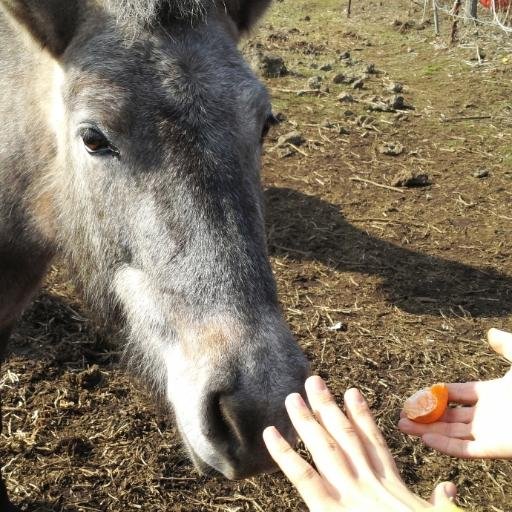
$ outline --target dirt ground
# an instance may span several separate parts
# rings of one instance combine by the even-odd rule
[[[476,56],[475,31],[462,27],[459,44],[448,44],[449,25],[444,17],[442,37],[436,39],[430,24],[420,24],[420,8],[404,0],[354,2],[352,18],[347,20],[338,0],[284,0],[276,4],[243,50],[255,65],[266,65],[268,53],[282,58],[289,73],[266,80],[282,122],[271,132],[265,150],[263,177],[266,191],[269,247],[285,314],[315,370],[325,377],[339,399],[348,386],[359,386],[368,398],[408,484],[424,497],[441,480],[453,480],[459,487],[461,505],[476,511],[512,511],[512,463],[456,460],[430,451],[395,429],[403,399],[419,387],[438,381],[460,381],[499,377],[508,366],[484,344],[484,333],[490,326],[512,329],[512,96],[512,44],[502,37],[479,34],[480,63]],[[119,364],[119,350],[95,329],[62,272],[54,268],[43,291],[17,327],[0,379],[5,415],[0,450],[9,489],[24,511],[295,511],[306,510],[289,484],[280,476],[263,476],[236,483],[198,476],[184,454],[170,416],[157,406],[141,384],[130,378]],[[291,145],[278,138],[293,131],[301,132]]]

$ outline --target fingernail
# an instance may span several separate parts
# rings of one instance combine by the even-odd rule
[[[426,433],[421,436],[421,441],[422,439],[423,443],[429,446],[430,446],[433,439],[435,441],[436,438],[436,434],[428,433]]]
[[[306,405],[302,397],[299,393],[293,393],[288,396],[288,400],[289,404],[297,408],[301,408],[306,407]]]
[[[363,403],[364,401],[364,399],[360,391],[356,388],[350,388],[348,391],[351,393],[353,401],[357,403]]]
[[[311,388],[313,391],[322,392],[328,389],[325,383],[321,377],[317,376],[312,376],[314,377],[310,377],[309,381]]]
[[[410,435],[415,433],[415,429],[413,425],[410,420],[406,419],[400,419],[398,423],[398,428],[405,434],[406,434]]]
[[[264,431],[265,436],[266,436],[271,439],[276,440],[281,440],[282,438],[281,434],[280,433],[277,429],[277,428],[273,426],[268,426]]]
[[[457,493],[457,489],[455,485],[451,482],[447,482],[443,484],[442,489],[442,490],[444,494],[450,501],[454,501],[456,497]]]
[[[506,339],[508,333],[499,329],[495,328],[492,328],[488,330],[487,335],[487,339],[489,343],[499,343],[505,339]]]

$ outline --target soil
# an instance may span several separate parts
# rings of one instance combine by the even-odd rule
[[[276,3],[243,51],[249,55],[254,48],[282,58],[288,74],[266,80],[282,123],[272,130],[266,145],[263,171],[270,252],[285,315],[316,372],[326,378],[341,404],[344,389],[355,385],[364,392],[388,441],[406,482],[425,498],[437,482],[450,479],[459,486],[460,504],[470,510],[512,511],[512,463],[501,461],[460,461],[435,453],[396,429],[402,401],[419,388],[440,381],[452,382],[499,377],[507,368],[506,362],[492,353],[484,341],[485,331],[492,326],[512,330],[512,102],[512,50],[509,42],[494,33],[482,40],[459,27],[459,44],[449,45],[450,26],[444,17],[443,34],[436,38],[430,25],[421,22],[420,7],[404,0],[356,3],[348,20],[338,0],[286,0]],[[300,511],[306,509],[296,493],[282,476],[265,476],[234,482],[198,476],[182,449],[170,415],[140,384],[123,370],[119,351],[108,334],[98,332],[59,266],[52,270],[45,287],[18,325],[0,380],[4,409],[4,431],[0,439],[0,455],[11,496],[26,511]],[[395,187],[393,180],[400,173],[429,176],[425,187]],[[277,147],[278,137],[298,130],[305,141],[300,146]],[[407,108],[368,109],[370,104],[388,105],[399,91]],[[485,60],[475,60],[475,42],[485,46]],[[384,154],[379,147],[403,146],[399,154]],[[321,76],[319,89],[309,87],[311,77]],[[343,94],[351,94],[352,103],[338,101]]]

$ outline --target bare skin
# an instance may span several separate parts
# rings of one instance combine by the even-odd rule
[[[272,457],[299,492],[311,511],[350,512],[377,510],[388,512],[434,510],[459,510],[451,503],[456,494],[456,487],[451,482],[439,483],[428,502],[413,494],[403,482],[387,445],[373,418],[366,402],[358,390],[350,388],[345,394],[345,413],[337,406],[321,377],[315,376],[306,380],[306,390],[312,411],[298,394],[289,395],[286,400],[286,408],[296,430],[314,459],[316,470],[296,453],[275,427],[267,427],[262,436]],[[457,384],[448,384],[450,401],[462,405],[448,411],[439,421],[429,425],[420,425],[403,418],[399,422],[400,429],[408,434],[420,436],[425,444],[449,455],[466,458],[512,458],[512,440],[509,432],[510,408],[502,405],[512,400],[512,368],[503,378],[488,381]],[[488,334],[489,343],[496,352],[512,362],[512,334],[492,328]]]
[[[486,381],[448,384],[449,401],[460,405],[448,410],[439,421],[426,425],[415,423],[403,417],[399,423],[399,428],[405,433],[420,437],[424,444],[443,453],[460,458],[493,458],[512,459],[512,438],[510,434],[510,423],[511,417],[510,406],[505,406],[512,401],[512,368],[502,378]],[[488,333],[489,344],[496,352],[512,363],[512,334],[492,328]]]
[[[286,408],[296,430],[313,457],[317,470],[299,456],[274,427],[268,427],[263,434],[264,440],[271,455],[287,477],[293,483],[312,512],[334,512],[345,511],[355,512],[373,510],[401,512],[431,510],[442,504],[449,504],[456,493],[456,487],[450,483],[442,483],[437,486],[429,502],[412,493],[403,482],[387,445],[374,420],[366,402],[357,389],[349,389],[345,394],[345,414],[336,404],[322,379],[316,375],[306,380],[306,390],[312,409],[311,412],[299,394],[290,394],[286,400]]]

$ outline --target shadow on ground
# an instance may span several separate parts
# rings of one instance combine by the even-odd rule
[[[287,188],[269,188],[265,193],[267,208],[267,224],[271,254],[278,255],[286,254],[295,261],[318,261],[340,272],[350,271],[368,275],[378,275],[382,280],[381,287],[390,302],[405,311],[415,314],[461,314],[462,310],[476,317],[504,316],[512,313],[512,277],[490,268],[479,268],[406,249],[370,235],[366,232],[355,227],[346,220],[338,207],[312,196]]]

